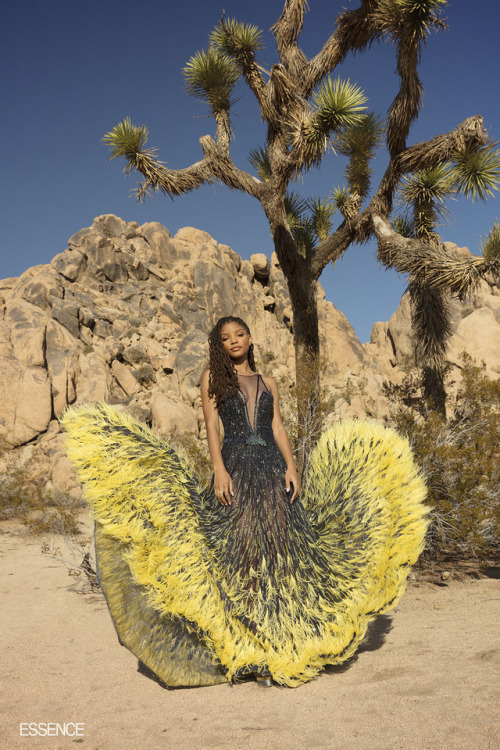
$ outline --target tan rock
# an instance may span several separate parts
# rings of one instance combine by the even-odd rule
[[[153,423],[153,428],[158,430],[161,434],[167,437],[175,433],[182,434],[189,433],[198,434],[198,425],[196,414],[192,408],[182,401],[171,397],[157,391],[154,395],[151,402],[151,408]]]
[[[109,398],[111,388],[112,376],[104,358],[94,352],[89,354],[81,354],[79,358],[77,384],[76,382],[77,403],[91,403]]]
[[[53,409],[55,417],[60,417],[67,406],[76,400],[76,381],[78,370],[78,364],[79,352],[78,345],[69,332],[51,320],[47,326],[46,339],[46,351],[47,367],[51,385]]]
[[[114,377],[126,394],[130,396],[136,393],[140,390],[140,386],[132,372],[127,366],[115,359],[112,363],[111,367]]]
[[[107,237],[120,237],[125,235],[129,228],[128,223],[113,214],[105,214],[94,218],[92,230],[93,229]]]
[[[265,254],[260,253],[250,255],[250,262],[253,266],[254,272],[256,278],[261,281],[265,281],[268,279],[270,270],[270,264],[269,260]]]
[[[480,365],[483,360],[487,363],[487,374],[491,379],[500,376],[500,324],[494,310],[490,308],[485,307],[473,311],[470,315],[460,320],[447,350],[447,360],[455,365],[461,366],[463,350],[468,352]]]
[[[466,247],[460,247],[454,242],[445,241],[443,244],[444,249],[449,252],[453,252],[463,257],[467,258],[471,256],[470,250]]]
[[[68,493],[78,485],[78,481],[75,473],[70,463],[65,454],[59,452],[53,460],[51,476],[52,485],[55,490],[64,494]]]
[[[60,276],[58,275],[56,271],[48,266],[38,266],[26,272],[19,278],[19,282],[14,289],[13,293],[25,300],[42,309],[47,310],[51,309],[53,299],[63,297],[63,288]]]
[[[294,378],[293,317],[287,284],[274,252],[270,261],[260,253],[244,261],[227,246],[217,244],[206,232],[184,227],[173,239],[167,229],[154,221],[141,227],[108,214],[97,218],[92,226],[78,231],[69,241],[69,249],[55,257],[51,265],[29,269],[18,279],[0,281],[0,368],[0,435],[11,445],[21,445],[37,436],[36,449],[43,454],[39,466],[46,466],[36,480],[56,488],[66,486],[64,466],[57,467],[54,481],[43,475],[50,457],[61,453],[55,419],[69,403],[107,399],[122,404],[141,421],[153,418],[165,433],[184,431],[206,438],[199,396],[200,375],[207,364],[207,334],[219,316],[230,314],[242,316],[251,327],[259,371],[277,378],[286,393]],[[387,419],[388,405],[381,390],[384,382],[400,383],[413,356],[408,294],[389,321],[375,323],[369,343],[362,345],[344,315],[325,299],[324,289],[318,284],[317,293],[322,361],[326,364],[321,381],[329,393],[343,393],[349,397],[338,400],[331,418],[368,415],[379,420]],[[468,349],[478,360],[487,359],[490,377],[498,370],[500,288],[483,280],[466,304],[453,302],[453,324],[456,330],[449,356],[457,366],[462,349]],[[141,347],[148,358],[142,362],[152,369],[150,381],[139,384],[132,371],[142,365],[122,362],[126,348]],[[467,256],[466,249],[447,244],[447,250]],[[34,398],[39,413],[29,413]],[[16,407],[21,402],[20,420]]]
[[[15,419],[13,435],[13,444],[18,445],[27,442],[46,430],[51,420],[52,410],[51,392],[50,383],[46,370],[40,367],[27,367],[22,373],[20,381],[13,388],[15,399]]]
[[[82,253],[75,249],[69,249],[55,256],[51,263],[57,272],[63,275],[67,279],[71,281],[75,281],[84,265],[85,259]]]
[[[167,373],[172,373],[175,368],[175,360],[176,356],[174,352],[170,352],[161,359],[160,364],[163,370]]]
[[[387,324],[388,335],[394,349],[395,354],[394,356],[395,360],[394,364],[414,363],[414,346],[411,327],[411,320],[410,297],[407,291],[403,296],[396,312],[392,315]]]
[[[48,316],[37,308],[22,299],[13,299],[7,305],[5,319],[10,331],[10,339],[14,357],[24,366],[45,366],[45,336]]]
[[[216,241],[211,236],[209,233],[192,227],[184,227],[179,229],[174,238],[174,239],[199,245],[209,244],[210,245],[217,245]]]
[[[113,336],[108,336],[104,341],[101,350],[103,356],[106,362],[109,364],[114,360],[121,357],[123,354],[125,349],[124,345]]]

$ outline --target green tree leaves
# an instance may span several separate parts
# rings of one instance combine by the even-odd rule
[[[453,187],[455,192],[473,200],[485,200],[493,195],[493,191],[498,189],[500,181],[500,153],[495,148],[495,144],[488,143],[484,147],[468,146],[462,152],[456,153],[453,157],[454,166],[453,173]]]
[[[102,137],[102,141],[111,148],[110,160],[123,156],[128,161],[124,170],[128,172],[134,167],[137,155],[143,151],[149,136],[149,131],[145,125],[136,126],[132,124],[130,117],[126,117]]]
[[[228,111],[233,103],[231,97],[234,88],[240,76],[238,68],[230,56],[213,46],[198,52],[190,58],[183,70],[186,84],[186,89],[189,94],[207,102],[213,116]]]

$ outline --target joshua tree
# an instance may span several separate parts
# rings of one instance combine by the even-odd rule
[[[425,337],[419,354],[431,377],[440,371],[446,329],[446,290],[462,294],[480,276],[497,268],[496,261],[459,259],[445,251],[432,229],[428,236],[420,230],[419,217],[424,215],[430,227],[440,194],[428,197],[410,188],[419,175],[432,174],[432,170],[450,172],[448,193],[485,197],[496,186],[500,173],[500,161],[485,131],[481,116],[470,117],[453,130],[424,143],[407,146],[408,132],[420,109],[422,86],[417,73],[418,61],[428,33],[445,26],[440,16],[447,0],[361,0],[359,8],[340,13],[330,37],[314,57],[308,59],[298,44],[308,1],[286,0],[282,14],[272,28],[277,48],[277,61],[268,73],[257,63],[257,54],[262,45],[262,32],[256,27],[223,17],[211,34],[208,47],[192,56],[184,69],[187,92],[206,101],[216,124],[215,138],[207,134],[200,139],[203,158],[185,169],[169,170],[157,159],[155,150],[146,148],[148,132],[145,126],[134,126],[127,117],[103,138],[111,148],[111,158],[126,157],[126,172],[136,169],[145,177],[137,192],[139,198],[158,190],[172,197],[194,190],[204,183],[220,182],[259,200],[269,222],[278,260],[287,280],[292,304],[299,420],[305,426],[316,404],[319,380],[319,341],[316,293],[318,280],[326,265],[337,260],[353,242],[365,242],[373,233],[377,236],[380,262],[410,276],[416,324]],[[366,95],[353,83],[331,78],[331,74],[350,52],[364,51],[377,39],[394,45],[400,84],[385,122],[388,162],[384,176],[369,201],[371,161],[384,130],[381,120],[366,110]],[[267,128],[267,145],[253,150],[249,157],[258,177],[236,166],[230,155],[232,91],[242,77],[255,98]],[[338,188],[328,198],[302,201],[289,189],[290,183],[320,163],[331,147],[348,158],[344,187]],[[390,221],[395,193],[407,177],[406,197],[414,205],[416,218],[414,236],[404,237]],[[334,229],[332,218],[337,209],[342,217]]]

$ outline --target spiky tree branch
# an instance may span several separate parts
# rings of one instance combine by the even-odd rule
[[[333,32],[319,52],[309,61],[298,44],[307,6],[306,0],[285,0],[282,14],[272,28],[280,59],[266,72],[256,58],[262,44],[261,32],[254,26],[222,18],[210,37],[210,46],[191,57],[184,70],[187,92],[206,102],[216,124],[215,138],[207,134],[199,140],[204,158],[184,169],[171,170],[158,160],[155,149],[146,148],[148,133],[144,126],[136,127],[126,118],[103,139],[111,146],[111,158],[125,157],[127,173],[136,168],[145,178],[137,197],[157,189],[172,197],[217,181],[257,198],[268,219],[278,259],[288,282],[293,311],[299,402],[299,420],[304,426],[318,390],[319,340],[316,283],[327,263],[336,261],[352,242],[362,243],[376,233],[379,261],[409,276],[417,313],[414,326],[423,325],[429,334],[422,356],[430,363],[439,361],[449,329],[446,319],[446,290],[462,295],[484,275],[498,274],[498,259],[461,259],[444,251],[434,227],[447,192],[483,200],[500,184],[500,156],[486,134],[481,116],[470,117],[447,134],[407,147],[410,128],[420,109],[422,88],[418,75],[418,62],[429,31],[445,27],[440,15],[447,0],[361,0],[358,8],[340,13]],[[382,134],[381,120],[365,111],[366,96],[355,84],[330,77],[349,52],[365,50],[373,41],[382,39],[394,45],[400,85],[387,116],[386,136],[389,158],[385,174],[366,206],[361,205],[369,197],[372,172],[370,163]],[[256,98],[267,132],[266,148],[254,149],[250,158],[258,178],[237,167],[230,155],[232,90],[242,78]],[[332,147],[348,158],[344,185],[339,186],[327,200],[316,199],[300,203],[289,190],[290,182],[321,162],[328,149]],[[397,190],[405,197],[414,221],[396,220],[393,225],[415,236],[405,237],[391,226],[389,219]],[[425,322],[425,309],[433,309],[435,326]],[[332,220],[335,209],[343,217],[335,229]]]
[[[481,279],[488,278],[500,279],[500,259],[494,258],[490,260],[484,257],[472,255],[468,258],[447,250],[442,245],[432,246],[415,239],[403,237],[392,229],[389,221],[383,216],[375,214],[372,219],[378,243],[378,258],[385,265],[400,273],[409,275],[435,289],[446,290],[462,299],[475,288]]]
[[[319,53],[309,62],[307,71],[302,83],[302,94],[306,97],[310,96],[318,84],[327,76],[342,62],[349,52],[362,51],[380,36],[380,31],[373,22],[373,12],[377,5],[377,0],[362,0],[361,6],[356,10],[344,12],[337,17],[336,28]]]

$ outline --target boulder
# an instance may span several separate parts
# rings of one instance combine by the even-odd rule
[[[459,368],[462,364],[462,355],[464,350],[473,357],[479,365],[483,361],[487,364],[486,374],[493,379],[497,378],[500,374],[500,315],[497,315],[495,310],[488,307],[484,307],[476,310],[460,320],[450,342],[447,352],[447,360]]]
[[[83,353],[79,356],[77,380],[76,385],[77,403],[90,403],[108,399],[111,391],[111,386],[112,376],[109,368],[104,358],[94,351],[87,354]]]
[[[123,390],[128,396],[135,394],[140,390],[140,385],[136,379],[131,369],[116,359],[112,361],[111,369],[116,380]]]
[[[57,418],[69,404],[105,400],[120,405],[142,421],[152,421],[165,435],[185,432],[206,440],[199,390],[201,373],[208,365],[207,335],[218,318],[229,314],[241,316],[251,327],[258,370],[277,379],[286,401],[295,376],[294,321],[287,284],[275,253],[270,258],[256,253],[246,260],[199,229],[183,228],[172,238],[169,231],[156,221],[140,226],[107,213],[71,237],[66,252],[57,254],[50,265],[30,268],[20,278],[0,281],[0,439],[11,449],[13,467],[23,454],[29,467],[33,462],[33,482],[61,492],[76,492],[61,456]],[[384,380],[399,385],[414,357],[408,294],[389,321],[374,324],[370,342],[362,345],[344,315],[325,299],[324,289],[318,284],[317,295],[323,387],[338,401],[330,418],[365,415],[384,422],[388,417],[388,404],[383,392]],[[468,301],[452,305],[454,335],[447,356],[455,367],[454,378],[459,381],[462,350],[466,350],[479,361],[486,360],[490,377],[500,374],[500,288],[482,280]],[[445,249],[466,257],[469,251],[451,243]],[[29,442],[36,438],[36,450],[30,452]],[[8,465],[0,459],[1,471]]]
[[[75,281],[84,265],[85,259],[82,253],[75,249],[70,248],[64,252],[56,255],[51,264],[57,272],[61,274],[70,281]]]
[[[253,267],[255,276],[259,281],[267,281],[269,277],[270,268],[270,264],[269,260],[265,254],[260,253],[250,255],[250,261]]]
[[[161,434],[167,437],[171,436],[176,433],[181,434],[189,433],[197,435],[198,431],[198,422],[195,414],[192,408],[182,401],[157,392],[154,395],[151,402],[152,424],[154,429],[158,430]]]
[[[14,416],[13,433],[6,439],[14,445],[20,445],[31,440],[46,430],[51,420],[52,412],[51,387],[47,372],[43,367],[27,367],[20,374],[20,379],[12,386],[11,394],[14,398]]]
[[[72,335],[73,337],[78,338],[79,332],[79,309],[77,305],[57,298],[51,298],[51,309],[52,317],[68,330]]]

